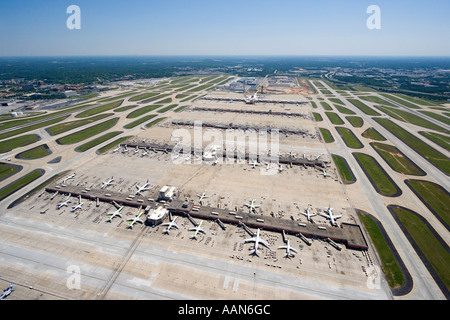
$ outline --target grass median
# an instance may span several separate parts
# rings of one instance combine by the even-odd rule
[[[406,130],[387,119],[381,118],[375,118],[374,120],[376,121],[386,129],[396,136],[397,138],[401,140],[417,153],[434,165],[443,172],[448,175],[450,174],[450,159],[421,140],[410,133]]]
[[[374,188],[379,194],[390,197],[396,197],[401,195],[402,193],[401,189],[394,183],[390,177],[377,161],[372,157],[366,154],[360,153],[353,153],[355,158],[361,167]]]
[[[93,126],[75,133],[69,135],[56,140],[57,143],[61,145],[68,145],[77,143],[96,135],[105,131],[115,126],[119,118],[114,118],[107,121]]]

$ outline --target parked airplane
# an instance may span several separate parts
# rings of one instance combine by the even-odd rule
[[[288,258],[293,258],[296,256],[290,252],[293,251],[294,253],[298,253],[295,249],[290,246],[290,241],[291,240],[287,239],[287,243],[286,246],[281,246],[277,248],[280,249],[286,249],[286,252],[285,257]]]
[[[107,222],[112,222],[112,221],[115,217],[119,217],[122,218],[121,211],[123,210],[124,206],[119,207],[115,212],[114,212],[108,216],[107,217],[106,223]]]
[[[66,181],[72,179],[74,179],[76,175],[76,172],[74,173],[73,174],[66,177],[62,182],[64,185]]]
[[[144,151],[141,155],[141,157],[144,157],[148,155],[149,153],[147,149],[144,149]]]
[[[136,185],[137,190],[135,194],[137,195],[138,194],[142,195],[142,192],[145,191],[149,190],[151,188],[148,188],[149,182],[149,180],[147,180],[145,184],[141,187],[138,185]]]
[[[60,209],[65,206],[66,208],[70,202],[71,203],[70,199],[71,195],[70,193],[65,201],[58,204],[57,205],[57,209]]]
[[[133,153],[134,154],[138,154],[139,153],[139,149],[137,146]]]
[[[258,256],[257,252],[259,248],[259,245],[260,243],[268,248],[270,247],[270,244],[268,243],[264,240],[260,238],[260,229],[258,229],[257,232],[256,237],[251,238],[247,239],[244,240],[245,243],[252,242],[256,243],[255,244],[253,249],[250,248],[249,250],[252,250],[252,254]]]
[[[102,186],[101,189],[103,189],[112,184],[114,180],[114,178],[112,177],[106,181],[102,182]]]
[[[205,189],[205,192],[201,193],[203,194],[197,194],[198,198],[199,196],[199,201],[201,201],[205,198],[208,198],[208,196],[206,196],[206,191]]]
[[[134,224],[136,223],[140,223],[142,224],[144,223],[140,218],[144,212],[143,210],[141,213],[141,206],[138,210],[138,213],[135,218],[130,218],[126,220],[129,221],[127,228],[132,229]]]
[[[315,213],[311,213],[311,210],[309,206],[306,210],[306,212],[302,212],[300,213],[304,215],[308,218],[306,219],[311,222],[312,221],[311,218],[316,215]]]
[[[76,212],[78,210],[82,209],[83,204],[84,204],[81,199],[81,196],[79,196],[79,204],[75,206],[73,206],[71,210],[72,212]]]
[[[173,228],[179,229],[178,225],[175,222],[177,218],[176,216],[171,222],[161,224],[161,226],[167,226],[167,227],[163,232],[163,233],[168,234],[170,233],[170,229]]]
[[[246,96],[245,101],[248,104],[253,104],[258,100],[258,96],[256,92],[253,96]]]
[[[330,221],[333,226],[337,226],[337,224],[336,220],[342,217],[342,215],[338,215],[336,216],[332,214],[332,212],[333,208],[327,207],[329,208],[326,208],[324,213],[318,213],[321,215],[330,220]]]
[[[255,160],[253,160],[253,161],[249,163],[252,167],[254,170],[256,166],[259,166],[259,163]]]
[[[114,149],[112,153],[118,153],[120,151],[120,147],[115,149]]]
[[[205,232],[201,227],[201,226],[203,222],[202,220],[199,225],[193,228],[190,228],[189,231],[195,231],[193,235],[189,238],[194,239],[196,240],[197,238],[198,233],[200,232],[206,234],[206,230]]]
[[[322,174],[324,177],[325,178],[331,176],[325,171],[327,170],[322,170]]]
[[[122,152],[124,154],[129,152],[129,148],[128,150],[127,146],[124,146],[124,150],[123,148]]]
[[[0,300],[3,300],[11,294],[14,290],[14,286],[10,283],[10,286],[6,289],[4,290],[2,295],[0,296]]]
[[[245,204],[245,207],[246,205],[249,209],[249,212],[253,212],[251,211],[255,212],[255,209],[260,207],[261,206],[257,205],[254,204],[255,200],[254,199],[250,201],[252,202],[248,204]]]

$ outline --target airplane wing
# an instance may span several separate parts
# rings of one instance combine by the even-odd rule
[[[114,216],[116,216],[122,218],[122,215],[118,212],[113,212],[109,213],[109,214],[108,218]]]
[[[254,236],[253,238],[245,239],[244,242],[246,243],[251,242],[255,242],[256,240],[256,239]]]
[[[259,244],[260,243],[267,247],[270,247],[270,244],[264,240],[260,238],[259,240]]]
[[[174,228],[179,229],[178,225],[174,223],[170,223],[171,222],[167,223],[164,223],[160,225],[163,226],[169,226]]]

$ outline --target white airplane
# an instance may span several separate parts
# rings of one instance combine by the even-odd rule
[[[147,180],[145,184],[141,187],[138,185],[136,185],[137,190],[135,194],[137,195],[138,194],[142,195],[142,192],[145,191],[149,190],[151,188],[148,188],[149,182],[149,180]]]
[[[112,153],[118,153],[120,151],[120,147],[115,149],[114,149]]]
[[[64,185],[66,181],[72,179],[74,179],[76,175],[76,172],[74,173],[73,174],[66,177],[62,182]]]
[[[115,217],[119,217],[122,218],[121,211],[122,211],[124,207],[122,206],[120,207],[116,210],[116,211],[112,213],[108,216],[107,217],[106,223],[107,222],[112,222],[112,221]]]
[[[78,210],[82,209],[83,204],[84,204],[81,200],[81,196],[79,196],[79,204],[75,206],[73,206],[71,210],[72,212],[76,212]]]
[[[65,206],[66,208],[70,202],[71,203],[70,199],[71,195],[70,193],[69,195],[65,201],[58,204],[57,205],[57,209],[60,209]]]
[[[128,150],[127,146],[124,146],[124,150],[123,148],[122,152],[124,154],[129,152],[129,148]]]
[[[278,170],[281,174],[283,171],[284,170],[282,165],[279,165]]]
[[[246,96],[245,101],[247,103],[254,103],[258,100],[258,96],[256,92],[253,96]]]
[[[134,154],[138,154],[139,153],[139,149],[137,146],[133,153]]]
[[[135,218],[130,218],[126,220],[129,221],[127,228],[130,229],[132,229],[134,224],[136,223],[140,223],[142,224],[144,223],[140,218],[144,212],[143,210],[141,213],[141,206],[138,210],[138,213]]]
[[[190,228],[189,231],[195,231],[193,235],[189,238],[194,239],[196,240],[197,238],[198,233],[200,232],[206,234],[206,233],[201,227],[201,226],[203,222],[202,220],[199,225],[193,228]]]
[[[329,208],[326,208],[324,213],[321,213],[319,214],[325,217],[330,220],[330,221],[333,226],[337,226],[337,224],[336,220],[342,217],[342,215],[338,215],[336,216],[332,214],[332,212],[333,208],[327,207]]]
[[[257,205],[254,204],[255,200],[254,199],[250,201],[252,202],[248,204],[245,204],[245,207],[246,205],[249,209],[249,212],[255,211],[255,209],[260,207],[261,206]]]
[[[201,201],[205,198],[208,198],[208,196],[206,196],[206,191],[205,189],[205,192],[201,193],[203,194],[197,194],[198,198],[199,196],[199,201]]]
[[[141,155],[141,157],[147,156],[149,153],[147,149],[144,149],[144,151]]]
[[[0,300],[3,300],[11,294],[14,290],[14,286],[10,283],[10,286],[6,289],[4,290],[2,295],[0,296]]]
[[[171,222],[161,224],[161,226],[167,226],[167,227],[163,232],[163,233],[168,234],[170,233],[170,229],[173,228],[179,229],[178,225],[175,222],[177,218],[176,216]]]
[[[252,254],[258,256],[257,252],[259,248],[259,243],[260,243],[268,248],[270,247],[270,244],[268,243],[264,240],[260,238],[260,229],[258,229],[257,232],[256,237],[251,238],[247,239],[244,240],[245,243],[252,242],[256,243],[255,244],[253,249],[250,248],[249,250],[252,250]]]
[[[102,182],[102,186],[101,189],[103,189],[112,184],[114,180],[114,178],[112,177],[106,181]]]
[[[311,222],[311,218],[317,214],[309,212],[311,211],[310,207],[309,206],[306,210],[306,212],[302,212],[300,213],[304,215],[308,218],[306,219]]]
[[[253,161],[249,163],[252,167],[254,170],[256,166],[259,166],[259,163],[255,160],[253,160]]]
[[[331,176],[325,171],[327,170],[322,170],[322,174],[324,177],[325,178]]]
[[[286,252],[285,257],[288,258],[293,258],[296,256],[290,252],[293,251],[294,253],[298,253],[295,249],[290,246],[290,241],[288,238],[286,246],[281,246],[277,248],[280,249],[286,249]]]

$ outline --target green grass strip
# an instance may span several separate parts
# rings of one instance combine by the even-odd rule
[[[35,130],[55,124],[60,122],[64,120],[70,116],[65,116],[50,120],[29,126],[12,131],[6,133],[0,134],[0,140],[4,139],[24,133]]]
[[[91,137],[107,130],[115,126],[119,118],[115,118],[99,124],[98,124],[78,132],[69,135],[59,139],[56,141],[58,144],[65,145],[75,144]]]
[[[118,108],[123,102],[125,100],[121,100],[119,101],[113,102],[108,104],[90,109],[83,112],[77,115],[76,118],[85,118],[99,114],[109,110]]]
[[[394,146],[386,144],[380,143],[369,143],[374,149],[393,170],[397,172],[409,175],[423,176],[427,174],[416,165],[398,149]]]
[[[1,201],[23,188],[37,179],[43,175],[44,175],[45,171],[41,169],[37,169],[28,174],[21,178],[15,181],[1,189],[0,190],[0,201]]]
[[[357,213],[360,219],[363,224],[365,229],[368,233],[376,249],[381,261],[381,266],[382,270],[385,275],[389,285],[390,289],[397,289],[403,286],[405,282],[405,277],[396,259],[382,233],[377,223],[372,217],[357,210]]]
[[[98,150],[97,149],[97,153],[102,154],[106,152],[115,147],[121,143],[131,138],[133,136],[127,136],[118,139],[103,147]]]
[[[380,114],[360,101],[355,99],[347,99],[347,100],[360,110],[367,115],[374,116],[380,116]]]
[[[122,133],[124,132],[122,131],[118,131],[114,132],[111,132],[104,135],[84,144],[77,148],[76,149],[77,152],[84,152],[91,149],[104,142],[113,138]]]
[[[432,132],[419,132],[421,135],[432,141],[448,151],[450,151],[450,137],[440,134]]]
[[[39,146],[23,152],[17,155],[16,158],[19,159],[30,160],[39,159],[47,156],[51,154],[52,154],[52,152],[46,144],[44,144]]]
[[[35,134],[30,134],[32,135],[26,135],[14,138],[0,142],[0,153],[4,153],[9,152],[17,148],[26,146],[30,144],[32,144],[38,141],[39,141],[40,137],[39,136]]]
[[[450,288],[450,256],[448,247],[435,231],[417,214],[406,208],[392,206],[392,210],[393,210],[403,226],[406,230],[421,253],[419,256],[423,257],[431,266],[447,290],[447,295]]]
[[[329,130],[324,128],[319,128],[320,131],[325,142],[326,143],[333,143],[335,141],[334,138]]]
[[[443,222],[448,227],[450,224],[450,194],[441,186],[437,184],[427,181],[419,180],[406,180],[405,182],[412,191],[417,195],[427,208],[436,215],[437,218]]]
[[[402,192],[398,187],[392,180],[386,172],[374,158],[366,154],[358,153],[353,153],[354,156],[370,181],[375,190],[382,195],[392,197],[396,196],[400,196]]]
[[[346,184],[354,183],[356,180],[345,158],[342,157],[337,155],[332,155],[332,158],[335,164],[343,183]]]
[[[358,149],[360,149],[364,147],[364,146],[350,129],[343,127],[336,127],[336,129],[341,136],[345,143],[349,148]]]
[[[450,159],[424,142],[413,135],[401,127],[397,125],[391,121],[387,119],[379,118],[374,118],[374,120],[384,127],[398,138],[401,140],[417,153],[448,175],[450,172]]]
[[[104,114],[98,115],[88,119],[72,121],[58,124],[54,126],[50,127],[46,129],[49,134],[53,136],[55,136],[63,133],[83,126],[100,120],[113,115],[112,113],[108,114]]]
[[[127,118],[131,119],[136,118],[140,116],[150,112],[161,107],[163,105],[150,105],[143,107],[136,110],[130,113],[127,117]]]
[[[157,116],[158,115],[147,115],[149,116],[145,116],[135,121],[124,126],[125,129],[131,129],[153,118]]]
[[[340,125],[344,124],[344,122],[336,113],[332,112],[325,112],[327,116],[332,123],[332,124],[336,125]]]
[[[362,135],[364,138],[373,140],[378,141],[386,141],[387,139],[380,134],[377,130],[371,127],[372,128],[368,128]]]

